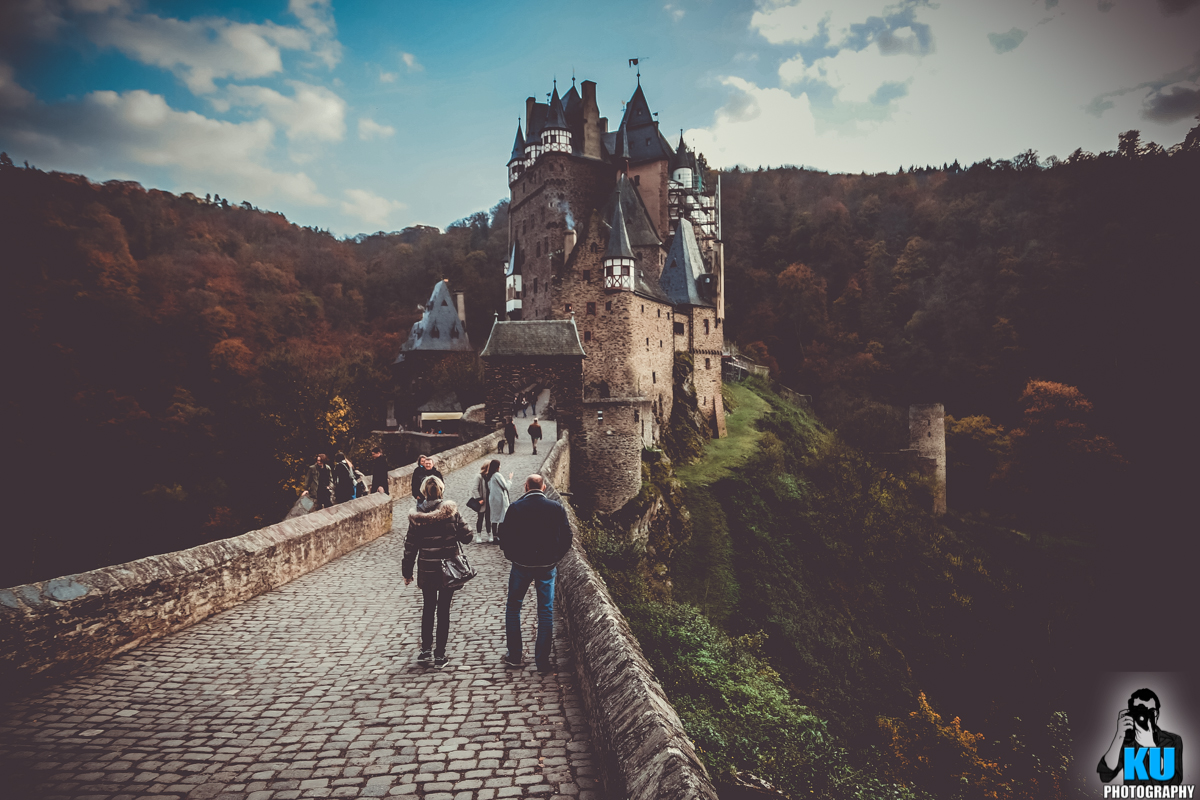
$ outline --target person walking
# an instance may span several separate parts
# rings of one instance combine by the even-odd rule
[[[518,436],[516,425],[512,417],[509,417],[504,428],[504,438],[508,445],[509,450],[509,454],[513,454],[515,450],[515,442]]]
[[[516,668],[522,667],[521,607],[530,585],[535,585],[538,621],[535,649],[535,660],[538,671],[544,675],[551,670],[550,656],[553,640],[553,600],[557,564],[572,546],[572,532],[565,510],[561,504],[546,497],[544,478],[537,473],[526,478],[524,495],[510,506],[499,529],[501,550],[511,563],[505,617],[507,651],[503,659],[506,666]]]
[[[342,503],[354,499],[356,478],[352,466],[342,451],[335,453],[333,469],[333,498],[335,503]]]
[[[511,413],[514,418],[521,409],[520,405],[521,397],[519,392],[514,394],[511,405]]]
[[[438,477],[439,479],[443,479],[442,475],[435,465],[434,459],[430,456],[424,455],[420,455],[418,461],[418,465],[413,473],[411,483],[411,492],[414,499],[419,503],[423,498],[421,492],[421,488],[425,479],[430,476]]]
[[[305,489],[301,495],[311,497],[314,503],[313,511],[330,507],[332,503],[330,488],[332,478],[331,469],[326,463],[327,457],[325,453],[316,455],[315,463],[309,466],[306,477]]]
[[[510,502],[509,497],[509,481],[512,477],[511,471],[507,480],[500,472],[500,460],[493,459],[489,463],[486,475],[487,479],[488,501],[488,517],[491,527],[493,538],[498,538],[496,534],[500,523],[504,520]]]
[[[441,670],[448,662],[446,651],[450,619],[450,608],[454,590],[444,588],[441,560],[454,557],[460,544],[469,543],[472,534],[453,501],[443,500],[444,484],[441,478],[432,475],[425,478],[422,488],[422,500],[409,515],[409,526],[405,541],[402,570],[405,586],[412,584],[415,564],[417,583],[423,594],[420,651],[417,662]],[[438,618],[434,637],[434,614]]]
[[[538,443],[542,438],[542,430],[537,418],[535,417],[532,422],[528,427],[527,431],[532,443],[532,453],[537,454],[537,449]]]
[[[389,478],[388,480],[389,465],[381,447],[377,445],[371,448],[371,453],[373,457],[371,464],[372,484],[372,491],[377,493],[380,492],[390,495]]]
[[[487,473],[491,462],[487,462],[482,465],[479,474],[476,478],[475,485],[471,497],[479,501],[480,509],[477,514],[475,542],[480,543],[490,543],[494,541],[492,524],[488,515],[488,488]]]

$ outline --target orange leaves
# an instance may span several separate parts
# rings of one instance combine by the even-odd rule
[[[918,698],[918,709],[899,719],[881,717],[877,719],[880,730],[885,735],[892,760],[885,765],[895,778],[923,789],[939,797],[959,797],[965,787],[974,787],[969,796],[988,798],[1008,798],[1011,790],[998,762],[988,760],[979,754],[978,747],[985,737],[983,733],[973,733],[964,729],[958,716],[946,723],[934,710],[922,691]]]
[[[253,354],[240,337],[222,340],[212,347],[210,354],[210,364],[214,370],[232,373],[241,377],[247,377],[255,372],[255,360]]]

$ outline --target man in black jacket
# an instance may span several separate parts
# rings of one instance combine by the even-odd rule
[[[371,452],[373,459],[371,464],[372,480],[372,491],[390,494],[390,490],[388,477],[389,467],[381,447],[377,445],[372,448]]]
[[[535,648],[535,658],[538,671],[544,673],[551,671],[550,654],[553,638],[553,599],[557,562],[570,550],[573,534],[563,505],[546,497],[544,477],[534,473],[525,481],[525,494],[509,507],[499,530],[501,548],[511,564],[506,611],[507,653],[503,660],[508,667],[522,666],[521,607],[530,584],[535,584],[538,609],[538,627]]]
[[[414,499],[419,502],[423,499],[421,492],[421,488],[425,479],[431,475],[443,480],[442,475],[435,465],[432,457],[425,455],[419,455],[418,466],[413,472],[411,486],[411,492]]]

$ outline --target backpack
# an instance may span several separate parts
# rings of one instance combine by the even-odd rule
[[[355,497],[363,497],[368,494],[366,485],[364,480],[365,476],[362,472],[355,470],[355,476],[357,480],[355,487]]]

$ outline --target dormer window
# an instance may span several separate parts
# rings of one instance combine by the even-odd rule
[[[631,258],[611,258],[604,261],[605,285],[605,290],[628,290],[632,288],[632,278],[635,261]]]

